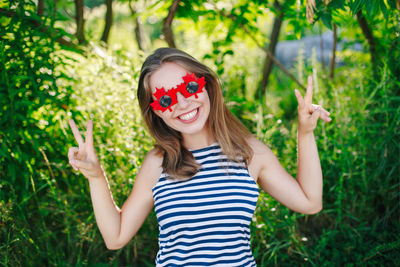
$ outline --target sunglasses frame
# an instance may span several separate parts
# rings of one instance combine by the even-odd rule
[[[197,78],[194,73],[187,73],[182,78],[184,82],[179,84],[175,87],[173,87],[166,92],[165,87],[157,88],[156,87],[156,91],[153,95],[155,99],[150,105],[152,107],[153,111],[157,110],[161,110],[163,112],[168,109],[171,113],[172,111],[171,107],[177,103],[177,93],[180,92],[186,99],[194,95],[195,95],[195,98],[199,98],[197,94],[202,93],[206,82],[204,77]]]

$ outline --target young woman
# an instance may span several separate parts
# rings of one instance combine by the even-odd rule
[[[329,113],[320,106],[312,104],[312,80],[309,76],[307,90],[304,100],[299,91],[295,90],[298,103],[298,170],[296,179],[287,173],[271,150],[251,134],[231,113],[224,104],[220,82],[215,74],[207,67],[189,55],[177,49],[160,48],[147,58],[143,65],[139,81],[138,97],[143,116],[150,132],[156,141],[156,146],[146,156],[135,180],[133,190],[121,210],[115,205],[107,180],[95,152],[92,133],[93,123],[88,121],[85,142],[72,119],[70,125],[79,147],[70,147],[68,156],[72,167],[80,170],[89,181],[92,201],[97,223],[108,249],[119,249],[129,242],[136,233],[154,206],[159,224],[159,251],[156,258],[156,266],[256,266],[250,247],[250,224],[258,198],[259,187],[287,207],[301,213],[312,214],[322,210],[322,175],[318,153],[313,133],[319,118],[330,121]]]

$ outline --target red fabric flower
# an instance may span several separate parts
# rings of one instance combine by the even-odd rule
[[[156,92],[153,94],[156,99],[150,104],[154,111],[155,110],[160,110],[163,112],[167,109],[169,109],[170,112],[172,112],[171,107],[177,103],[176,93],[176,89],[175,88],[171,88],[166,94],[164,87],[163,87],[160,89],[156,88]],[[160,105],[160,101],[163,96],[168,96],[171,98],[171,102],[169,106],[165,107],[164,107]]]
[[[206,82],[204,77],[198,78],[192,73],[193,74],[185,73],[187,74],[183,77],[182,78],[184,81],[184,83],[179,84],[177,87],[177,91],[181,92],[185,97],[186,98],[191,97],[189,96],[195,95],[196,98],[198,98],[197,94],[203,92],[202,89],[203,89]],[[197,91],[195,93],[191,93],[187,91],[187,85],[191,82],[195,82],[197,83],[199,87]]]

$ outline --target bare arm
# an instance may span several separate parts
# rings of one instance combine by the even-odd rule
[[[121,212],[121,225],[119,233],[113,245],[108,246],[109,249],[117,249],[122,247],[130,241],[140,228],[154,205],[152,190],[153,187],[157,182],[162,171],[161,165],[162,161],[162,158],[156,154],[155,150],[151,150],[147,155],[143,162],[135,181],[134,186],[130,195],[122,207]]]
[[[302,179],[296,179],[293,177],[283,168],[278,159],[268,146],[254,138],[249,143],[253,149],[254,153],[253,159],[249,165],[249,171],[251,176],[255,178],[262,189],[278,201],[290,209],[300,213],[311,214],[318,212],[322,207],[322,187],[319,187],[320,183],[322,185],[322,176],[308,176],[304,175]],[[317,197],[309,198],[309,195],[315,196],[320,195]]]
[[[100,177],[94,177],[89,179],[91,197],[96,220],[98,226],[108,249],[117,249],[121,248],[128,243],[141,227],[144,221],[153,207],[152,187],[156,182],[161,173],[160,161],[152,150],[146,157],[137,176],[131,193],[121,209],[114,203],[107,179],[104,174]]]
[[[313,208],[317,212],[322,209],[322,195],[323,187],[322,178],[322,173],[318,151],[313,132],[306,134],[298,133],[298,155],[297,160],[298,164],[297,175],[297,180],[303,191],[308,200]]]
[[[297,179],[295,179],[282,167],[277,158],[269,148],[261,142],[254,138],[250,139],[249,143],[253,149],[254,153],[254,157],[249,165],[250,174],[257,179],[260,186],[273,197],[289,208],[300,213],[311,214],[319,212],[322,208],[322,195],[323,179],[318,151],[314,137],[313,130],[315,129],[318,119],[321,118],[330,123],[329,113],[320,106],[312,104],[312,80],[309,76],[307,90],[304,100],[298,90],[295,91],[299,106],[298,109],[299,116],[298,145],[298,164]]]
[[[93,125],[89,120],[86,136],[86,142],[84,142],[74,122],[71,119],[70,124],[75,137],[79,145],[79,148],[70,148],[68,156],[71,164],[75,169],[79,169],[82,173],[89,181],[91,198],[95,215],[96,221],[108,249],[119,249],[129,242],[139,229],[154,205],[152,194],[152,187],[157,181],[161,173],[161,164],[162,158],[156,154],[154,150],[150,151],[145,158],[137,176],[131,193],[121,210],[114,202],[106,176],[101,167],[93,147],[92,129]]]

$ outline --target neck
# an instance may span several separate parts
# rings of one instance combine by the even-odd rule
[[[209,129],[206,128],[200,132],[193,134],[184,134],[183,137],[183,144],[185,148],[194,150],[196,149],[200,149],[208,146],[215,142],[216,142],[216,140],[213,135]]]

